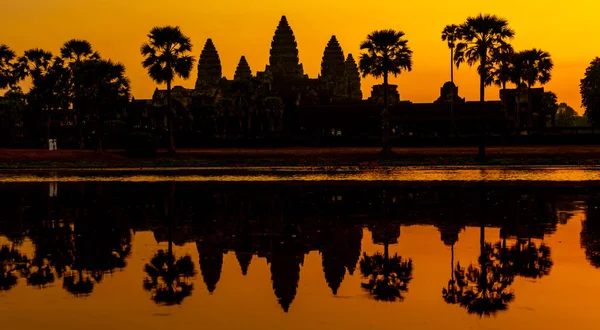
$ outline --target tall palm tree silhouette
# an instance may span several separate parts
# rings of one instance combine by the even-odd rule
[[[442,41],[446,41],[449,49],[450,49],[450,68],[452,88],[450,98],[450,106],[451,118],[452,132],[454,133],[455,128],[454,125],[454,86],[455,88],[454,79],[454,52],[459,35],[459,26],[452,24],[445,27],[442,32]]]
[[[485,14],[487,15],[479,14],[478,16],[472,17],[468,17],[465,23],[460,26],[459,31],[460,40],[456,46],[456,50],[454,58],[457,67],[466,62],[470,67],[478,63],[478,71],[480,78],[480,111],[485,112],[485,123],[482,127],[478,154],[482,159],[486,154],[485,149],[489,112],[485,107],[485,87],[491,83],[489,77],[489,63],[496,49],[507,44],[508,41],[514,37],[514,31],[510,29],[506,20],[493,15]]]
[[[404,39],[405,34],[401,31],[388,30],[375,31],[368,35],[366,40],[361,43],[360,48],[366,52],[361,54],[359,63],[359,67],[363,77],[372,76],[376,78],[383,77],[384,99],[384,106],[381,113],[382,125],[382,154],[386,155],[391,154],[392,150],[389,141],[390,132],[389,121],[389,111],[388,107],[389,103],[388,94],[389,93],[388,82],[389,74],[396,76],[400,74],[404,71],[411,71],[412,67],[412,51],[408,46],[408,40]]]
[[[6,45],[0,43],[0,90],[6,88],[15,84],[17,80],[15,74],[15,65],[14,60],[16,59],[16,55],[14,51]]]
[[[100,59],[100,55],[93,50],[91,43],[85,40],[76,39],[72,39],[64,43],[60,50],[61,58],[68,64],[79,64],[87,60],[96,60]]]
[[[68,83],[69,87],[68,95],[72,102],[73,110],[77,117],[81,119],[82,111],[84,106],[84,88],[81,81],[76,78],[83,62],[100,60],[100,54],[93,50],[91,43],[86,40],[76,39],[71,39],[63,44],[60,50],[60,56],[63,61],[70,72],[70,78]],[[82,131],[80,128],[79,133],[79,138],[82,142]]]
[[[533,112],[531,90],[536,83],[543,85],[549,82],[551,78],[551,72],[553,68],[553,62],[549,53],[538,49],[524,50],[516,54],[515,61],[516,70],[518,70],[520,79],[527,85],[528,99],[528,105],[529,111],[528,115],[529,127],[533,126]]]
[[[117,112],[118,107],[125,107],[129,101],[130,91],[130,85],[129,80],[125,75],[125,68],[123,64],[119,63],[115,63],[110,60],[98,59],[100,60],[89,60],[84,62],[78,67],[77,74],[78,86],[82,89],[81,93],[85,99],[88,106],[92,109],[97,121],[96,129],[97,141],[96,151],[100,153],[103,152],[104,119],[107,111]]]
[[[23,56],[20,57],[16,66],[17,75],[21,78],[28,76],[32,78],[32,86],[27,96],[27,101],[36,116],[34,117],[41,117],[42,112],[46,112],[46,142],[50,135],[50,122],[51,118],[50,114],[50,110],[68,109],[70,101],[69,94],[69,83],[70,75],[68,70],[64,65],[64,61],[59,57],[54,57],[50,52],[37,48],[25,51]],[[32,123],[29,128],[33,130],[32,135],[37,134],[36,130],[37,126]]]
[[[490,67],[490,78],[494,84],[501,88],[502,92],[502,100],[501,98],[505,116],[508,116],[508,100],[506,97],[506,86],[508,82],[514,81],[516,72],[515,67],[515,53],[511,44],[504,44],[494,50],[491,60]]]
[[[189,77],[193,66],[194,58],[188,54],[192,51],[192,45],[191,40],[183,34],[179,26],[153,27],[148,35],[149,41],[141,46],[141,53],[144,58],[142,64],[148,71],[149,76],[158,84],[167,83],[167,105],[169,137],[169,152],[174,154],[175,150],[173,125],[174,118],[171,95],[171,85],[176,76],[186,79]]]

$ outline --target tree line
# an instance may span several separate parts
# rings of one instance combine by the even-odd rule
[[[103,151],[103,120],[112,112],[116,112],[130,101],[130,85],[123,65],[101,57],[87,41],[74,39],[65,43],[58,56],[41,49],[26,50],[19,58],[7,45],[0,45],[0,89],[10,88],[5,97],[5,102],[12,102],[14,111],[27,113],[22,120],[32,134],[42,135],[37,132],[39,118],[46,118],[46,140],[50,134],[50,110],[72,110],[78,120],[92,119],[96,123],[97,151]],[[509,43],[516,35],[507,20],[494,15],[480,14],[468,18],[461,24],[446,25],[441,34],[442,41],[447,42],[450,52],[450,81],[454,83],[454,69],[462,65],[475,66],[479,75],[481,110],[489,120],[489,113],[485,105],[485,87],[496,84],[505,92],[509,83],[515,84],[517,91],[526,90],[527,103],[531,105],[532,88],[537,85],[544,85],[550,81],[554,65],[550,53],[536,48],[518,51]],[[175,152],[172,83],[176,77],[189,79],[195,59],[191,54],[192,48],[191,40],[176,26],[153,27],[146,41],[139,50],[144,58],[142,65],[157,84],[167,84],[167,123],[169,135],[169,152]],[[383,78],[384,103],[381,113],[383,155],[391,153],[389,115],[389,76],[412,70],[412,53],[404,32],[390,29],[371,32],[360,46],[362,52],[359,63],[359,69],[364,77]],[[596,58],[589,66],[580,87],[586,117],[593,123],[600,121],[600,59]],[[546,98],[552,108],[563,110],[564,123],[583,122],[564,107],[558,107],[554,93],[547,93]],[[485,157],[486,137],[488,133],[487,120],[480,125],[479,156]],[[32,81],[32,88],[25,94],[18,84],[28,76]],[[533,113],[529,110],[529,125],[533,119]]]
[[[38,48],[26,50],[22,56],[17,57],[14,51],[4,45],[0,45],[0,88],[11,88],[5,97],[13,102],[25,104],[26,111],[22,115],[23,124],[32,136],[42,137],[37,128],[42,118],[46,119],[45,141],[50,137],[50,110],[72,110],[76,121],[94,120],[98,131],[97,150],[102,152],[102,135],[103,121],[110,111],[114,113],[127,106],[130,99],[130,80],[126,77],[124,65],[102,57],[94,50],[89,41],[74,39],[67,42],[61,47],[59,56]],[[28,92],[24,93],[18,84],[27,77],[31,78],[32,86]]]

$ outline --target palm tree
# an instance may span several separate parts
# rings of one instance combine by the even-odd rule
[[[450,50],[451,78],[452,88],[450,98],[450,106],[451,118],[452,132],[454,133],[454,80],[454,51],[456,46],[456,42],[458,38],[459,27],[455,24],[451,24],[446,26],[442,32],[442,41],[447,41],[448,47]]]
[[[186,79],[189,77],[193,66],[194,58],[188,54],[192,49],[191,40],[183,34],[178,26],[167,26],[163,27],[154,27],[148,35],[149,41],[141,46],[141,53],[145,58],[142,64],[144,68],[148,69],[149,76],[158,84],[167,83],[167,91],[169,142],[169,153],[175,153],[175,147],[173,129],[173,123],[174,115],[172,111],[171,90],[171,85],[176,76]]]
[[[389,90],[388,85],[388,77],[390,73],[396,76],[400,74],[404,71],[411,71],[412,67],[412,51],[408,46],[408,40],[404,39],[405,34],[401,31],[388,30],[375,31],[368,35],[366,40],[361,43],[360,48],[367,52],[360,55],[359,67],[364,78],[370,75],[376,78],[383,77],[384,99],[384,106],[381,114],[382,120],[382,155],[388,155],[392,153],[391,145],[389,143],[390,128],[389,123],[388,94]]]
[[[119,63],[115,63],[110,60],[87,60],[81,64],[77,70],[77,84],[82,90],[83,95],[88,106],[93,109],[97,124],[96,132],[97,136],[97,152],[103,152],[103,146],[104,120],[107,111],[116,112],[120,106],[125,106],[129,99],[130,87],[129,80],[125,75],[125,68],[123,64]]]
[[[442,32],[442,41],[446,41],[450,50],[451,75],[451,82],[454,83],[454,52],[456,45],[456,43],[459,37],[459,26],[454,24],[450,25],[447,25]]]
[[[69,82],[70,92],[69,90],[70,97],[72,101],[73,109],[79,119],[81,116],[81,112],[84,100],[83,99],[83,87],[80,81],[77,81],[75,76],[83,63],[90,60],[100,60],[100,55],[93,50],[91,43],[85,40],[73,39],[64,43],[60,50],[61,58],[69,68],[72,78]],[[80,134],[79,139],[82,140],[81,129],[79,129]]]
[[[477,16],[467,18],[466,22],[459,27],[459,42],[456,46],[456,51],[454,59],[458,68],[464,61],[471,67],[479,62],[478,71],[480,78],[480,103],[481,111],[485,110],[485,87],[490,84],[489,77],[489,63],[493,55],[499,47],[504,47],[514,36],[514,31],[509,28],[507,20],[488,14],[480,14]],[[482,158],[485,157],[485,138],[487,134],[487,120],[489,117],[489,111],[486,111],[486,121],[485,125],[481,125],[482,129],[478,155]]]
[[[508,104],[506,96],[506,87],[507,83],[513,80],[516,72],[514,63],[515,53],[511,44],[505,44],[495,49],[495,50],[492,56],[490,68],[490,78],[494,84],[501,88],[502,91],[501,96],[501,100],[503,105],[505,118],[508,116]]]
[[[503,91],[506,90],[507,83],[514,80],[515,72],[515,53],[512,45],[508,44],[504,44],[494,50],[491,60],[491,64],[490,77],[495,85],[502,88]]]
[[[529,127],[531,128],[533,124],[533,113],[531,91],[532,87],[537,83],[543,85],[549,82],[551,78],[551,72],[553,68],[553,62],[549,53],[538,49],[534,49],[522,51],[515,55],[515,65],[520,77],[527,87],[528,95],[528,99],[529,117],[528,115]]]
[[[70,77],[68,70],[64,68],[64,63],[62,59],[58,57],[54,57],[50,52],[40,49],[32,49],[24,52],[24,56],[20,57],[16,66],[19,75],[32,77],[32,86],[28,94],[28,103],[34,112],[36,117],[40,115],[42,111],[46,111],[46,142],[50,135],[50,128],[51,120],[50,111],[68,107],[69,100],[68,95],[68,81]],[[35,129],[34,124],[30,128]]]
[[[97,52],[93,51],[91,44],[85,40],[73,39],[68,41],[60,48],[61,58],[70,64],[79,64],[87,60],[99,60],[100,56]]]
[[[15,52],[6,45],[0,43],[0,90],[9,87],[15,83],[14,66],[13,62],[16,57]]]

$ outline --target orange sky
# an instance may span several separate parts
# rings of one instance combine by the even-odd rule
[[[359,54],[359,45],[368,33],[376,29],[392,28],[404,31],[414,52],[414,70],[391,81],[398,84],[402,99],[417,102],[431,102],[439,96],[439,89],[449,76],[449,56],[447,46],[440,40],[440,32],[446,24],[462,22],[468,16],[484,12],[506,17],[516,32],[515,49],[540,48],[551,53],[555,63],[552,82],[546,86],[558,95],[560,101],[579,109],[581,101],[577,87],[586,67],[593,58],[600,55],[600,43],[596,42],[600,29],[600,24],[595,23],[600,5],[596,0],[579,0],[575,6],[573,2],[525,1],[507,0],[500,2],[485,2],[469,0],[452,3],[438,0],[407,2],[392,0],[369,2],[353,0],[337,1],[309,0],[298,1],[264,0],[247,1],[243,0],[211,1],[185,0],[98,0],[94,1],[56,0],[11,0],[3,2],[0,14],[0,43],[5,43],[19,53],[37,46],[57,53],[63,41],[73,38],[87,39],[104,57],[123,62],[132,81],[133,95],[137,98],[150,98],[155,87],[140,64],[142,59],[139,50],[149,30],[155,25],[179,25],[194,43],[193,54],[198,57],[206,38],[212,38],[220,54],[224,75],[231,79],[241,55],[245,55],[253,71],[263,70],[268,61],[270,42],[281,15],[286,14],[298,41],[301,62],[308,76],[316,77],[320,70],[320,63],[324,48],[332,34],[337,35],[345,53]],[[465,67],[458,70],[456,77],[460,95],[470,100],[478,99],[478,80],[473,69]],[[368,98],[374,79],[363,79],[363,94]],[[194,86],[196,73],[195,69],[190,80],[176,82],[190,88]],[[488,99],[497,99],[497,89],[489,88]]]

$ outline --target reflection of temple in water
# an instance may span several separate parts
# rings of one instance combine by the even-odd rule
[[[235,254],[241,275],[252,272],[252,258],[265,258],[269,265],[273,290],[277,300],[285,311],[289,309],[298,293],[298,285],[305,256],[312,251],[318,251],[322,258],[323,278],[334,295],[338,293],[346,276],[355,272],[360,257],[363,228],[369,228],[375,244],[393,244],[398,241],[401,226],[432,225],[440,230],[440,241],[447,245],[453,245],[464,228],[482,226],[500,228],[502,239],[521,239],[542,238],[556,230],[561,210],[573,210],[573,199],[588,200],[587,217],[581,236],[582,244],[590,261],[596,266],[595,229],[593,191],[587,194],[574,188],[546,189],[518,186],[495,187],[386,185],[378,183],[356,185],[330,182],[326,184],[310,183],[299,185],[291,183],[219,183],[135,184],[113,183],[61,183],[56,197],[48,197],[48,185],[8,186],[0,194],[5,202],[1,206],[0,233],[16,243],[30,237],[36,248],[34,260],[28,261],[28,281],[44,288],[53,275],[56,282],[67,274],[74,274],[82,289],[85,283],[100,284],[103,277],[125,267],[131,246],[131,232],[152,230],[157,241],[170,240],[176,244],[195,242],[199,256],[199,274],[210,293],[218,294],[225,253]],[[539,276],[528,271],[526,257],[520,267],[523,275]],[[517,253],[523,254],[527,245],[523,245]],[[478,203],[483,197],[488,201],[484,204]],[[538,245],[536,253],[545,253]]]

